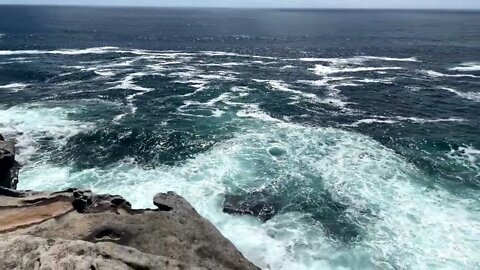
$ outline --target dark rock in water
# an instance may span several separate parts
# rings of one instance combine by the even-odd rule
[[[348,214],[349,206],[336,201],[328,191],[318,192],[314,197],[298,196],[298,194],[289,197],[286,190],[294,190],[291,188],[282,190],[282,193],[268,187],[264,189],[242,194],[227,194],[223,203],[223,211],[228,214],[249,215],[254,216],[264,222],[269,220],[279,213],[295,212],[308,213],[305,218],[310,220],[316,224],[320,224],[325,234],[339,241],[346,243],[352,242],[358,240],[361,236],[361,229],[355,220],[352,220]],[[365,213],[367,219],[373,218]]]
[[[229,269],[259,269],[251,263],[208,221],[200,216],[187,201],[175,193],[159,194],[155,197],[155,205],[164,211],[146,209],[138,210],[131,209],[130,204],[120,196],[94,194],[87,190],[70,189],[62,192],[48,193],[15,190],[0,188],[0,269],[64,269],[67,264],[72,269]]]
[[[19,164],[15,160],[15,143],[13,142],[3,140],[3,136],[0,135],[0,187],[3,187],[12,189],[16,189],[18,182],[18,173],[20,168]]]
[[[223,212],[231,214],[250,215],[257,217],[264,222],[269,220],[277,214],[281,207],[279,203],[274,199],[270,196],[264,192],[257,191],[243,195],[237,195],[227,194],[224,201],[223,206]]]

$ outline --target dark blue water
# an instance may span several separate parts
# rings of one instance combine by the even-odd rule
[[[88,187],[97,192],[118,193],[126,197],[137,207],[149,207],[154,193],[173,190],[186,197],[255,263],[265,269],[474,269],[480,268],[480,68],[480,12],[427,11],[267,10],[89,8],[0,6],[0,133],[18,139],[22,168],[20,188],[58,190],[70,186]],[[225,203],[233,203],[256,216],[241,216],[222,213]]]

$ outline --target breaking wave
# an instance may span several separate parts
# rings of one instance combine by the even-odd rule
[[[19,140],[19,160],[23,165],[19,188],[46,190],[80,186],[103,192],[123,195],[137,207],[152,207],[151,199],[154,193],[173,190],[184,196],[251,260],[264,269],[423,269],[427,268],[470,269],[479,268],[480,230],[478,191],[474,188],[454,192],[434,183],[442,182],[441,176],[425,173],[418,164],[387,143],[377,141],[378,135],[434,141],[434,146],[444,144],[440,128],[450,126],[449,130],[464,129],[470,135],[478,120],[473,104],[480,100],[474,90],[476,75],[465,73],[473,70],[475,63],[466,63],[450,74],[435,72],[446,67],[425,67],[424,59],[367,56],[328,58],[302,58],[290,59],[216,51],[178,52],[99,47],[82,49],[0,51],[1,60],[14,68],[0,85],[0,96],[20,103],[14,107],[5,105],[0,110],[0,133]],[[436,161],[466,169],[472,178],[479,177],[479,155],[476,143],[462,142],[434,157]],[[275,208],[275,215],[263,222],[255,217],[226,215],[221,207],[228,195],[242,196],[247,204],[260,202]],[[444,90],[462,99],[455,100],[469,109],[448,107],[452,99],[437,89]],[[93,161],[89,162],[76,155],[87,147]],[[54,156],[68,151],[68,158],[60,160]],[[431,149],[417,149],[409,144],[420,156]],[[425,138],[424,129],[432,136]],[[456,76],[464,78],[457,84]]]

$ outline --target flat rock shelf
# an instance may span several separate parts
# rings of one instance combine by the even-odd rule
[[[93,194],[87,190],[70,189],[60,192],[47,193],[43,192],[23,191],[0,188],[0,262],[0,269],[259,269],[251,263],[208,221],[199,215],[187,201],[175,193],[158,194],[154,199],[154,204],[159,208],[138,210],[132,209],[128,201],[119,196]]]

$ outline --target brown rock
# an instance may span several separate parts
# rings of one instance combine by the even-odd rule
[[[0,188],[0,262],[9,262],[0,265],[0,269],[36,269],[30,267],[39,257],[43,269],[102,269],[138,269],[259,269],[251,263],[208,221],[200,216],[187,201],[175,193],[159,194],[155,196],[154,203],[159,209],[134,210],[126,200],[119,196],[97,195],[85,190],[70,189],[64,192],[46,193],[14,191]],[[60,257],[66,259],[55,261]],[[19,251],[12,253],[10,249]],[[88,268],[92,265],[97,268]],[[64,265],[73,266],[68,268]]]
[[[25,235],[12,236],[0,235],[0,256],[1,260],[0,269],[99,269],[170,269],[188,269],[189,267],[184,264],[169,258],[158,255],[144,253],[132,248],[108,242],[92,243],[84,241],[57,239],[48,239]]]

